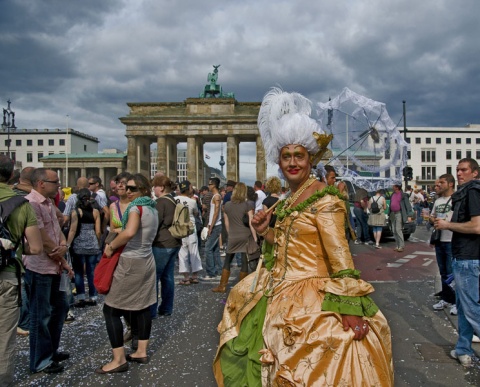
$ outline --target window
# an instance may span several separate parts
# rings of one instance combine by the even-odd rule
[[[446,144],[451,144],[451,138],[446,138]]]
[[[456,144],[461,144],[461,138],[456,138]]]
[[[407,151],[407,159],[410,160],[411,158],[411,151]]]
[[[16,142],[16,146],[21,146],[22,144],[22,140],[18,140],[17,138]]]
[[[27,162],[33,162],[33,156],[31,152],[27,153]]]
[[[471,138],[466,138],[466,144],[471,144]]]
[[[456,159],[458,160],[462,159],[462,154],[461,150],[457,150],[456,153]]]
[[[452,167],[451,166],[447,166],[446,169],[446,173],[451,174],[452,174]]]
[[[421,175],[422,180],[434,180],[436,177],[436,167],[434,166],[429,166],[427,167],[422,167],[422,177]]]
[[[436,144],[441,144],[441,138],[436,138]]]
[[[49,147],[50,146],[54,146],[54,139],[49,139],[48,142]]]
[[[476,138],[476,144],[480,144],[480,138]]]
[[[415,138],[415,143],[417,144],[421,144],[421,138]]]
[[[411,138],[407,137],[406,140],[406,141],[409,145],[411,142]]]
[[[471,150],[467,150],[466,153],[466,158],[471,158],[472,154]]]
[[[33,146],[33,140],[29,139],[31,140],[27,140],[27,146]]]
[[[421,153],[421,161],[424,162],[436,162],[436,151],[434,150],[422,150]]]
[[[60,139],[59,142],[60,147],[61,146],[65,146],[65,139]]]
[[[477,150],[476,153],[476,158],[477,160],[480,159],[480,150]]]
[[[385,170],[385,178],[389,178],[390,176],[390,168],[389,168]]]
[[[39,146],[43,146],[44,144],[44,143],[43,139],[38,139],[37,142],[38,147]]]
[[[43,152],[39,152],[38,154],[38,158],[37,161],[40,161],[41,157],[42,159],[44,155]]]
[[[431,144],[431,138],[426,138],[426,144]]]
[[[84,150],[86,153],[87,149],[87,145],[84,145]]]
[[[52,155],[54,154],[54,151],[48,151],[50,152],[47,154]]]
[[[10,158],[15,161],[16,159],[16,152],[10,152]]]
[[[452,152],[451,150],[447,150],[446,153],[446,158],[447,160],[451,160],[452,156]]]
[[[5,141],[5,147],[8,147],[9,145],[9,141],[7,138]]]

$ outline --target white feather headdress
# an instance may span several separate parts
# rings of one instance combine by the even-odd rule
[[[331,140],[330,136],[325,137],[324,132],[318,122],[311,118],[312,102],[299,93],[289,93],[285,92],[279,88],[272,88],[265,96],[262,102],[258,118],[258,125],[260,133],[265,149],[267,162],[272,163],[278,163],[281,148],[290,144],[298,144],[304,146],[312,157],[312,161],[319,159],[326,149],[326,147]],[[322,140],[318,141],[319,135]],[[328,142],[326,137],[329,137]]]

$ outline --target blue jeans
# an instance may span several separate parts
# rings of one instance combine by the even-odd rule
[[[416,218],[416,224],[418,225],[422,225],[423,221],[422,215],[423,205],[419,203],[418,203],[414,205],[414,209],[416,212],[417,217]]]
[[[156,266],[156,282],[157,302],[150,307],[151,315],[153,319],[157,315],[158,297],[159,293],[158,282],[159,280],[161,284],[161,303],[158,309],[158,313],[163,314],[171,314],[173,310],[175,280],[174,279],[175,260],[177,259],[180,247],[170,248],[161,248],[153,246],[152,248]]]
[[[29,298],[30,316],[30,370],[33,372],[40,372],[52,363],[52,356],[57,352],[64,323],[69,308],[66,298],[66,292],[59,291],[61,275],[45,275],[34,272],[27,269],[25,275],[25,286]]]
[[[445,283],[449,275],[452,274],[452,251],[451,242],[436,242],[435,247],[436,257],[442,282],[441,299],[447,302],[451,303],[455,303],[455,293],[451,287]]]
[[[19,320],[18,325],[21,329],[28,331],[29,329],[30,320],[29,313],[29,303],[25,288],[25,281],[23,277],[22,279],[21,292],[22,301],[22,305],[20,309],[20,316]]]
[[[354,207],[354,212],[356,219],[357,225],[356,229],[357,237],[358,241],[363,239],[364,243],[370,240],[369,233],[368,221],[368,217],[367,215],[362,208]]]
[[[455,280],[456,302],[458,313],[458,328],[459,338],[457,342],[455,350],[458,355],[474,355],[471,345],[473,334],[480,336],[480,305],[479,301],[480,297],[479,283],[480,267],[480,260],[458,260],[454,258],[452,262],[453,273]]]
[[[73,269],[75,273],[75,284],[77,295],[78,300],[85,300],[84,270],[84,266],[85,264],[86,271],[89,290],[89,299],[96,298],[97,292],[94,286],[94,270],[97,263],[97,255],[93,255],[73,254]]]
[[[222,271],[222,265],[220,253],[219,238],[221,234],[222,226],[218,225],[213,227],[211,234],[208,237],[205,242],[206,268],[207,275],[212,276],[219,275]]]

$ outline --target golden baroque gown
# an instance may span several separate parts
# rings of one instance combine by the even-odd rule
[[[214,362],[214,373],[219,386],[393,386],[393,369],[390,328],[385,318],[368,295],[374,291],[372,286],[359,278],[359,272],[355,271],[344,229],[346,208],[336,189],[328,187],[288,211],[277,210],[277,220],[274,231],[275,235],[270,265],[266,255],[266,267],[260,270],[254,290],[251,286],[256,274],[252,273],[231,290],[225,308],[223,318],[218,327],[220,342]],[[354,334],[352,330],[344,331],[341,314],[363,316],[370,326],[369,334],[360,341],[353,340]]]

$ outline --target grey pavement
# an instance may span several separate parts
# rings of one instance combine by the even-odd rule
[[[161,317],[154,320],[149,350],[151,361],[148,365],[132,364],[128,372],[114,375],[97,375],[93,371],[110,360],[111,352],[102,315],[102,305],[76,310],[76,320],[64,328],[61,350],[70,352],[71,358],[64,362],[65,372],[56,375],[30,374],[28,370],[28,338],[18,338],[18,352],[15,379],[17,386],[96,386],[105,385],[128,386],[215,386],[212,369],[212,363],[218,343],[217,325],[220,320],[227,296],[209,291],[217,282],[204,282],[197,285],[176,286],[174,314],[169,317]],[[448,356],[456,341],[456,317],[448,315],[448,310],[437,312],[432,309],[437,278],[433,275],[427,279],[408,281],[371,281],[376,289],[373,297],[391,325],[395,373],[395,386],[480,386],[480,365],[477,361],[474,368],[463,368],[459,363]],[[230,286],[238,279],[238,268],[234,268],[230,280]],[[378,250],[373,254],[385,254],[385,250]],[[474,344],[476,351],[480,351],[480,344]],[[127,354],[131,350],[126,344]],[[418,237],[413,241],[423,241]]]

